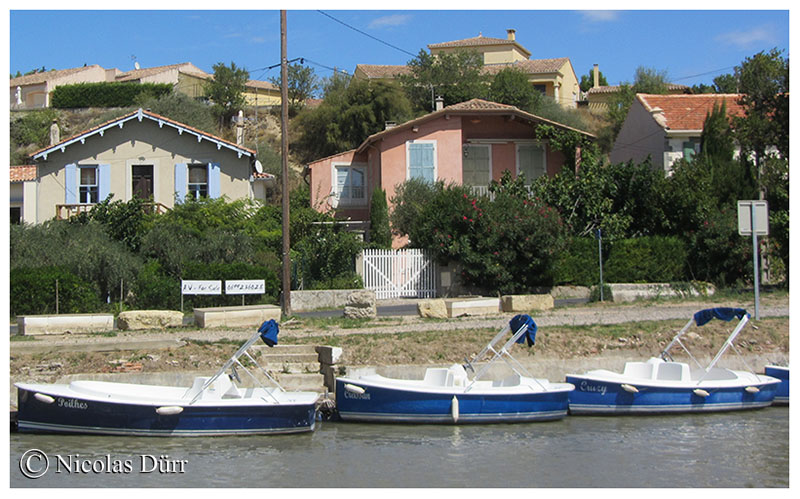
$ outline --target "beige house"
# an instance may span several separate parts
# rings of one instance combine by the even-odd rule
[[[35,223],[35,211],[36,173],[37,169],[35,165],[10,166],[10,219],[11,223]],[[25,202],[26,198],[28,201],[27,205]]]
[[[50,106],[50,94],[57,86],[81,83],[92,83],[113,81],[119,70],[114,69],[105,69],[98,65],[92,65],[83,67],[60,70],[43,71],[10,79],[10,109],[15,110],[45,108]]]
[[[564,107],[577,107],[580,96],[579,81],[568,58],[530,59],[531,52],[517,42],[515,29],[508,29],[506,39],[480,36],[465,39],[432,44],[427,45],[432,54],[443,54],[466,50],[476,51],[482,56],[485,74],[494,75],[504,68],[513,67],[527,74],[529,82],[539,91],[552,98]],[[376,65],[358,64],[354,73],[355,78],[374,80],[388,80],[411,72],[407,66]]]
[[[163,84],[172,84],[175,90],[193,98],[203,98],[205,94],[204,85],[214,77],[189,62],[148,68],[137,68],[123,73],[116,69],[105,69],[97,65],[63,70],[46,71],[11,79],[10,86],[11,110],[18,110],[50,107],[50,93],[59,85],[83,83],[114,82],[129,82]],[[254,106],[273,106],[280,105],[280,89],[273,84],[265,81],[249,80],[246,84],[244,95],[247,105]]]
[[[140,109],[55,143],[32,154],[37,170],[32,200],[26,194],[24,202],[25,221],[40,223],[52,218],[66,218],[89,209],[112,193],[114,200],[128,201],[135,196],[151,201],[158,210],[167,210],[189,197],[226,197],[230,199],[264,199],[266,183],[270,177],[256,172],[255,151],[153,113]]]

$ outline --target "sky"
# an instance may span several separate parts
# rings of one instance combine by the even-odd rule
[[[264,80],[280,77],[280,19],[278,10],[244,10],[239,8],[287,9],[287,59],[303,58],[319,77],[329,77],[335,69],[352,74],[357,64],[405,64],[429,44],[478,36],[505,38],[507,29],[516,29],[516,40],[532,53],[531,59],[569,57],[578,78],[589,73],[595,63],[611,85],[633,81],[636,69],[640,66],[666,72],[671,82],[689,85],[712,82],[713,77],[730,72],[747,57],[777,47],[789,54],[789,4],[765,10],[573,10],[512,10],[515,4],[497,3],[503,10],[342,10],[347,3],[295,1],[289,6],[273,2],[231,2],[237,10],[182,10],[182,5],[197,7],[197,2],[136,2],[136,10],[91,10],[91,2],[85,10],[47,10],[47,4],[32,10],[9,10],[9,67],[11,76],[38,68],[63,69],[93,64],[128,72],[137,61],[142,68],[189,62],[210,73],[215,63],[234,64],[249,70],[251,79]],[[446,0],[436,4],[449,8],[469,8],[471,1],[454,3]],[[430,3],[410,1],[409,8],[429,8]],[[702,6],[702,2],[679,3],[675,5]],[[53,9],[65,5],[54,2]],[[366,5],[397,5],[371,3]]]

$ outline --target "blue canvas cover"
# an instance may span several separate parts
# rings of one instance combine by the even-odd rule
[[[532,318],[528,315],[524,314],[520,314],[512,318],[509,324],[512,333],[516,333],[523,325],[527,325],[526,333],[516,340],[517,343],[521,344],[526,342],[529,347],[535,345],[535,338],[537,330],[537,326]]]
[[[741,320],[745,315],[749,315],[745,309],[725,307],[719,307],[715,308],[712,308],[699,311],[694,314],[694,319],[697,326],[702,326],[715,318],[726,321],[731,321],[735,316]]]
[[[265,322],[259,327],[258,331],[262,340],[267,346],[272,347],[276,345],[278,341],[277,338],[279,330],[279,327],[277,323],[274,319]]]

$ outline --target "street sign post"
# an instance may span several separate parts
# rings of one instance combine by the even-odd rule
[[[768,206],[766,200],[739,200],[737,204],[738,214],[738,229],[740,235],[751,235],[752,239],[753,251],[754,287],[755,311],[755,316],[756,320],[760,320],[759,305],[759,276],[758,253],[758,243],[757,239],[759,235],[768,235],[769,230]]]

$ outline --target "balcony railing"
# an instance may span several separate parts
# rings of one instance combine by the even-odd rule
[[[65,220],[81,214],[82,213],[89,213],[96,204],[56,204],[56,218],[60,220]],[[151,203],[143,203],[142,208],[143,212],[149,214],[163,214],[170,210],[168,207],[160,203],[153,202]]]
[[[472,193],[477,196],[487,196],[493,201],[495,197],[494,193],[490,192],[488,186],[470,186]],[[525,186],[529,193],[530,191],[530,186]]]

